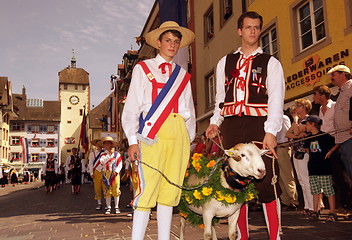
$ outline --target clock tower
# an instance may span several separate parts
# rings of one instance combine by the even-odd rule
[[[71,60],[71,65],[62,70],[58,73],[59,79],[59,99],[61,103],[61,112],[60,135],[61,162],[66,162],[67,157],[71,155],[71,149],[78,146],[79,142],[81,125],[84,113],[87,115],[90,109],[90,97],[89,74],[88,72],[81,68],[76,68],[76,61],[73,49],[73,56]]]

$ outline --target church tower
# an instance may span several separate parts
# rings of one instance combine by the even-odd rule
[[[87,115],[90,109],[90,96],[89,73],[84,70],[84,69],[76,67],[76,59],[74,55],[74,49],[70,65],[58,73],[59,79],[59,100],[61,103],[61,118],[60,131],[61,161],[66,162],[67,157],[71,155],[71,148],[78,147],[80,135],[81,125],[84,113]]]

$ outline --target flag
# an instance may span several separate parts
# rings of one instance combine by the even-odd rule
[[[187,27],[187,5],[186,0],[159,0],[159,15],[161,22],[162,23],[166,21],[173,21],[177,22],[180,26],[185,27]]]
[[[108,119],[108,131],[114,132],[116,131],[117,123],[117,109],[118,105],[116,104],[117,98],[118,97],[110,97],[109,106],[109,113],[110,117]]]
[[[87,127],[87,118],[85,112],[85,107],[84,110],[81,126],[80,137],[80,141],[81,145],[85,151],[86,153],[88,150],[88,144]]]
[[[22,150],[22,159],[23,163],[28,163],[28,146],[27,139],[24,137],[20,137],[20,142]]]
[[[186,0],[159,0],[159,15],[161,23],[165,22],[166,21],[173,21],[177,22],[180,26],[188,28],[187,27],[187,5]],[[179,65],[187,71],[188,69],[188,48],[187,46],[180,49],[173,59],[175,63]]]

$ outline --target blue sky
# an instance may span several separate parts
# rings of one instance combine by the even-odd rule
[[[29,98],[42,98],[46,100],[58,100],[58,72],[69,65],[72,55],[72,49],[74,49],[78,68],[83,68],[89,73],[91,90],[91,105],[97,105],[111,92],[109,82],[111,73],[116,75],[118,64],[122,63],[122,56],[128,49],[139,50],[134,38],[140,35],[146,20],[155,0],[37,0],[0,0],[0,47],[1,51],[0,58],[0,76],[7,76],[12,83],[12,93],[21,93],[22,86],[25,86]]]

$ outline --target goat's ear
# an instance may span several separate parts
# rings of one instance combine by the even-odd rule
[[[238,150],[231,149],[229,150],[225,150],[225,154],[230,157],[234,159],[235,161],[239,161],[241,160],[241,156],[240,158]]]

